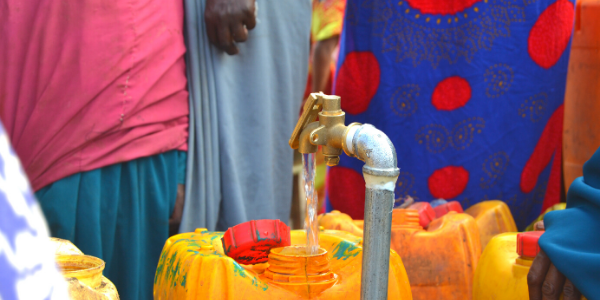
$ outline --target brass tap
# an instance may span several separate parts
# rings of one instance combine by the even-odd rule
[[[333,95],[326,95],[322,93],[311,93],[308,98],[304,106],[304,110],[295,128],[289,141],[290,146],[294,149],[298,149],[300,153],[317,153],[318,146],[322,146],[325,161],[328,166],[336,166],[339,162],[339,157],[343,149],[349,156],[353,156],[346,145],[346,136],[352,126],[361,124],[354,123],[349,126],[344,126],[345,118],[345,114],[341,109],[341,97]],[[319,120],[316,121],[318,115]]]

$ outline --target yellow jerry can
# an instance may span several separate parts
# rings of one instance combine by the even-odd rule
[[[223,236],[223,232],[209,232],[204,229],[198,229],[194,232],[180,234],[172,237],[166,241],[157,269],[154,282],[154,299],[321,299],[359,299],[362,263],[362,249],[361,238],[339,231],[321,230],[319,235],[320,239],[320,249],[316,255],[306,255],[306,233],[302,230],[294,230],[290,232],[292,246],[272,248],[266,262],[253,265],[240,264],[225,254],[221,240]],[[390,254],[390,266],[388,290],[388,299],[412,299],[408,278],[400,257],[392,250]]]

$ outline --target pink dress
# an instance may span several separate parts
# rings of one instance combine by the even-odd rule
[[[122,1],[86,0],[68,1],[46,0],[6,0],[0,9],[0,117],[36,191],[45,186],[69,175],[176,149],[187,150],[188,122],[189,109],[184,57],[185,49],[183,34],[183,1],[160,1],[144,0]]]

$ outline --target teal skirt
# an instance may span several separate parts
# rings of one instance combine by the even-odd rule
[[[106,264],[104,275],[116,285],[121,299],[153,299],[153,279],[162,248],[169,234],[169,218],[173,211],[177,194],[177,185],[185,182],[186,152],[172,151],[166,153],[138,159],[72,175],[55,182],[43,188],[36,193],[50,228],[52,236],[72,241],[85,254],[95,256],[104,260]]]

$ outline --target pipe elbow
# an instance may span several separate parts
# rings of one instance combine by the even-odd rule
[[[369,124],[363,124],[354,130],[350,130],[346,133],[353,136],[351,143],[346,143],[353,148],[348,150],[359,159],[365,162],[363,172],[370,175],[396,178],[399,174],[399,169],[397,166],[397,158],[395,148],[391,141],[386,134]]]

